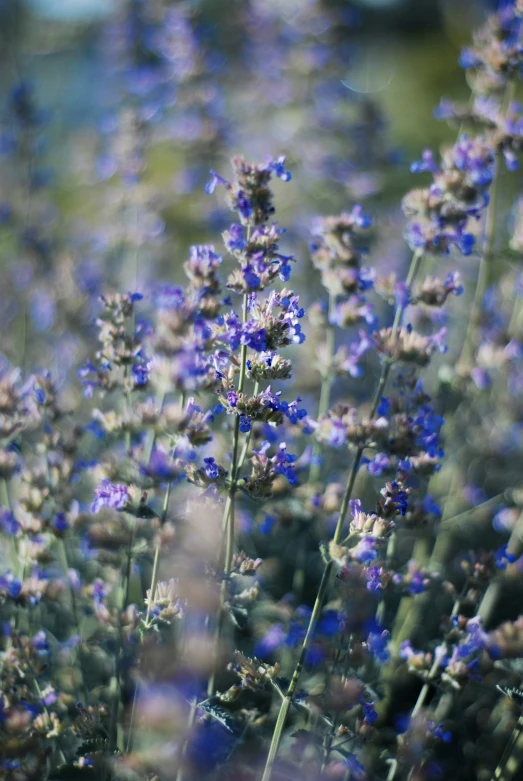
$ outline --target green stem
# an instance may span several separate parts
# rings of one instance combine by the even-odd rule
[[[333,714],[332,724],[325,739],[321,772],[324,772],[329,760],[335,735],[339,722],[340,714],[337,712]],[[352,635],[348,638],[342,675],[342,685],[346,680],[348,675],[350,664],[350,656],[353,637]],[[334,674],[339,659],[337,657],[332,673]],[[342,636],[342,643],[344,639]]]
[[[184,742],[182,748],[179,765],[176,777],[176,781],[183,781],[184,773],[184,763],[188,746],[190,733],[195,723],[198,703],[198,699],[195,695],[191,700],[189,716],[187,727],[187,738]]]
[[[231,568],[234,549],[234,504],[239,472],[247,453],[248,445],[247,441],[239,457],[240,416],[236,415],[234,424],[230,487],[225,505],[222,521],[225,537],[225,550],[224,573],[220,589],[220,606],[213,646],[212,657],[212,670],[208,681],[207,694],[208,698],[213,695],[220,639],[224,621],[228,581]],[[240,357],[240,373],[238,387],[238,393],[242,393],[244,388],[246,374],[247,354],[247,345],[242,345]],[[248,295],[244,294],[243,299],[242,324],[247,322]]]
[[[467,368],[471,366],[474,355],[474,349],[475,335],[480,323],[483,306],[483,300],[490,282],[493,253],[496,222],[496,210],[499,187],[500,152],[497,152],[494,166],[494,174],[490,192],[490,200],[487,209],[485,225],[485,239],[481,256],[475,292],[470,312],[465,338],[460,356],[457,362],[457,367]]]
[[[328,587],[333,566],[333,561],[329,560],[325,567],[298,660],[284,699],[281,705],[271,743],[263,775],[261,781],[269,781],[272,775],[273,767],[282,737],[287,716],[305,661],[308,652],[311,645]],[[332,542],[338,545],[341,539],[343,528],[364,448],[360,446],[356,451],[347,481]],[[383,364],[379,382],[371,406],[369,417],[373,418],[379,405],[391,368],[392,363],[388,360]],[[413,254],[406,282],[408,288],[413,282],[421,264],[422,253],[418,251]],[[406,306],[400,305],[396,311],[392,328],[392,339],[396,338]]]
[[[480,323],[483,306],[483,300],[491,279],[492,264],[494,245],[496,222],[497,201],[498,201],[502,152],[498,150],[495,157],[493,178],[490,190],[490,199],[487,209],[485,223],[485,235],[481,257],[476,288],[461,354],[457,363],[457,367],[470,368],[474,358],[474,347],[476,331]],[[514,98],[516,86],[515,80],[510,80],[506,86],[503,104],[503,113],[505,114],[511,102]]]
[[[492,776],[491,781],[499,781],[503,778],[505,769],[516,746],[523,731],[523,713],[518,719],[510,738],[497,767],[496,768]],[[512,770],[510,775],[514,778],[514,773],[517,767]]]
[[[36,692],[41,702],[43,711],[46,716],[49,721],[51,716],[47,707],[43,701],[43,694],[39,684],[37,674],[27,655],[26,654],[25,660],[30,671],[33,677],[33,681]],[[66,764],[67,760],[57,738],[56,746],[58,755],[60,760],[61,764]]]
[[[69,565],[66,545],[63,538],[59,538],[58,541],[59,554],[65,578],[69,584],[72,610],[77,634],[81,639],[81,627],[76,596],[73,586],[70,582],[69,577]],[[84,701],[87,705],[89,701],[88,691],[85,682],[83,672],[81,644],[77,646],[79,659],[79,670],[81,678],[81,685]]]
[[[322,381],[318,409],[318,420],[322,418],[327,412],[329,408],[331,391],[334,380],[332,369],[332,363],[335,347],[335,328],[331,321],[331,317],[333,313],[335,305],[335,296],[331,293],[329,297],[328,316],[326,330],[326,374],[322,377]],[[319,459],[321,450],[321,444],[315,439],[311,455],[311,463],[309,475],[309,483],[313,484],[319,481],[321,474],[321,464]]]
[[[160,556],[160,545],[158,544],[155,548],[151,581],[149,592],[149,597],[144,625],[144,630],[147,631],[150,627],[150,621],[151,605],[154,600],[154,596],[158,578],[158,572]],[[134,724],[136,708],[138,685],[136,685],[133,695],[133,699],[127,740],[126,753],[130,753],[132,749],[134,736]],[[162,526],[166,519],[172,486],[172,482],[169,482],[165,493],[161,517]],[[181,404],[183,410],[184,402],[184,397],[182,396]]]
[[[111,746],[114,751],[117,747],[118,715],[120,695],[120,686],[123,644],[122,621],[122,613],[127,605],[129,600],[129,589],[131,576],[132,558],[136,527],[136,517],[132,515],[132,523],[130,539],[125,567],[122,567],[121,588],[121,603],[118,609],[117,624],[117,648],[115,661],[114,682],[114,690],[112,703],[109,734]]]

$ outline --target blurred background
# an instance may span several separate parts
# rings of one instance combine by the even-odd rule
[[[0,146],[0,326],[6,336],[2,349],[8,361],[49,366],[62,384],[87,353],[82,340],[88,334],[98,293],[108,289],[148,289],[156,280],[178,281],[190,243],[216,242],[230,219],[219,198],[204,195],[210,167],[227,176],[229,158],[236,153],[254,160],[285,154],[294,182],[277,201],[279,223],[288,229],[287,246],[300,260],[292,285],[310,299],[316,278],[307,257],[311,218],[316,214],[335,213],[362,201],[388,237],[377,249],[391,270],[406,260],[400,198],[419,181],[407,171],[422,150],[454,139],[456,133],[432,115],[441,97],[468,98],[465,76],[458,63],[460,49],[495,4],[480,0],[226,0],[0,0],[1,71],[0,112],[2,135]]]

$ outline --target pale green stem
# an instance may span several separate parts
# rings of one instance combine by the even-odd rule
[[[125,567],[122,567],[121,582],[121,599],[120,604],[117,608],[118,613],[117,620],[117,649],[115,661],[114,682],[114,689],[111,713],[109,734],[111,746],[113,750],[117,748],[118,715],[120,695],[122,653],[123,649],[122,622],[122,614],[129,601],[129,589],[131,576],[132,560],[133,551],[136,527],[136,518],[133,514],[132,518],[131,533]]]
[[[150,588],[145,620],[144,625],[144,630],[147,631],[151,626],[150,621],[151,605],[154,600],[154,596],[157,583],[160,554],[160,543],[155,548]],[[136,708],[138,685],[136,685],[134,690],[133,697],[126,749],[126,753],[130,753],[132,749],[134,734],[134,724]],[[165,521],[167,514],[169,502],[172,486],[172,482],[169,482],[165,493],[161,519],[162,526]],[[184,397],[182,396],[181,404],[183,409],[184,403]]]
[[[335,735],[339,722],[340,715],[337,711],[333,716],[333,722],[325,739],[321,772],[323,773],[329,760]],[[346,681],[350,665],[350,654],[353,637],[350,635],[347,642],[347,649],[346,649],[342,675],[342,685]],[[332,673],[334,673],[340,656],[338,654]]]
[[[504,772],[515,748],[523,731],[523,713],[518,719],[504,752],[491,778],[491,781],[501,781],[501,780],[505,774]],[[515,772],[518,768],[518,763],[515,767],[510,769],[510,777],[515,778]]]
[[[41,702],[43,711],[48,719],[50,719],[50,714],[48,709],[43,700],[43,696],[42,691],[38,682],[37,674],[30,661],[27,656],[25,660],[33,676],[33,680],[36,692]],[[63,751],[59,744],[57,739],[56,747],[59,758],[62,764],[66,764],[66,759]]]
[[[396,535],[395,531],[392,531],[387,544],[386,555],[386,566],[389,571],[392,567],[396,546]],[[385,595],[383,593],[376,612],[376,622],[381,625],[385,617],[386,607]]]
[[[183,745],[180,758],[180,762],[176,777],[176,781],[183,781],[184,773],[183,764],[186,756],[190,733],[194,725],[196,718],[198,702],[197,698],[195,695],[191,700],[189,716],[187,726],[187,734],[188,736]]]
[[[458,362],[456,367],[470,368],[474,357],[475,334],[480,323],[483,306],[483,300],[491,280],[492,265],[495,237],[497,202],[499,193],[500,171],[502,152],[498,150],[495,157],[493,178],[490,190],[490,197],[485,220],[485,234],[475,293],[471,309],[464,342]],[[507,83],[503,104],[504,114],[514,97],[516,85],[514,79]]]
[[[487,624],[493,612],[499,598],[501,587],[501,583],[499,579],[491,582],[488,587],[477,610],[477,614],[482,620],[483,627]],[[507,544],[507,554],[519,558],[523,551],[523,511],[514,526]]]
[[[436,676],[440,662],[440,658],[435,659],[427,677],[427,681],[423,684],[411,714],[410,718],[413,719],[417,716],[424,704],[429,693],[432,683]],[[393,760],[387,777],[387,781],[394,781],[399,765],[397,760]]]
[[[144,447],[143,462],[144,466],[147,467],[149,463],[156,438],[156,434],[155,429],[151,427],[148,433],[147,439]],[[157,403],[161,414],[165,395],[163,391],[159,396]],[[183,409],[183,401],[182,403],[182,411]]]
[[[490,282],[496,222],[496,211],[499,182],[500,154],[498,151],[494,165],[494,174],[490,192],[490,200],[487,209],[485,224],[485,239],[481,256],[476,287],[465,338],[460,356],[457,362],[457,367],[468,367],[473,363],[475,335],[480,323],[483,306],[483,300]]]
[[[325,374],[322,378],[320,397],[318,408],[318,421],[327,413],[329,408],[331,391],[334,379],[332,363],[335,349],[335,328],[331,321],[335,305],[335,296],[330,292],[329,299],[328,314],[326,330]],[[321,450],[321,446],[318,440],[315,440],[311,455],[311,463],[309,475],[309,483],[314,484],[319,481],[321,474],[321,464],[319,460]]]
[[[332,558],[325,567],[298,660],[284,699],[281,705],[272,739],[264,772],[261,781],[269,781],[272,775],[273,767],[279,747],[287,717],[309,649],[311,645],[328,587],[333,566]],[[343,528],[364,448],[360,446],[356,451],[343,496],[336,528],[332,540],[333,544],[340,544]],[[368,417],[373,418],[381,400],[391,368],[391,361],[387,360],[383,364],[380,378]],[[411,286],[417,274],[421,261],[422,253],[418,251],[413,255],[406,281],[407,287]],[[397,335],[405,309],[400,303],[396,311],[392,328],[392,342]]]
[[[70,587],[71,605],[77,634],[81,639],[81,627],[76,596],[73,586],[70,582],[69,575],[69,565],[66,546],[63,538],[58,538],[58,549],[64,575]],[[81,652],[79,647],[78,652],[79,670],[81,678],[81,684],[84,701],[87,705],[89,701],[88,693],[83,673],[83,667],[81,659]]]
[[[220,606],[212,653],[212,671],[209,677],[207,692],[208,697],[213,695],[220,639],[224,620],[228,580],[231,568],[234,549],[234,503],[240,467],[241,457],[239,457],[240,417],[236,415],[234,424],[230,487],[225,505],[222,521],[222,527],[225,533],[225,551],[224,576],[221,583],[220,594]],[[240,371],[238,387],[238,394],[243,392],[246,374],[247,354],[247,345],[242,345],[240,357]],[[244,294],[243,301],[242,321],[244,324],[247,320],[248,294]],[[248,446],[246,442],[242,455],[245,459]]]

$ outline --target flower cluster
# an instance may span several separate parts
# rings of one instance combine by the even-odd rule
[[[338,80],[346,35],[335,36],[352,11],[311,1],[252,0],[222,26],[194,4],[151,0],[120,5],[103,29],[111,71],[103,90],[114,109],[82,144],[79,177],[96,190],[87,226],[59,224],[44,189],[42,129],[46,119],[27,84],[11,91],[0,150],[7,198],[0,201],[1,253],[17,258],[17,269],[2,265],[5,353],[25,367],[52,362],[60,369],[27,375],[2,357],[0,369],[0,612],[0,778],[4,781],[51,781],[82,776],[186,779],[250,776],[252,765],[263,767],[263,781],[283,777],[407,779],[501,777],[518,737],[517,709],[523,626],[518,607],[523,556],[522,431],[523,348],[521,202],[514,208],[509,255],[500,185],[516,169],[523,136],[520,108],[511,100],[522,69],[523,2],[504,3],[461,57],[476,94],[467,107],[443,101],[436,115],[461,127],[457,141],[436,157],[426,150],[411,173],[432,176],[432,183],[405,196],[408,272],[395,242],[402,232],[384,196],[375,207],[375,228],[360,201],[380,191],[387,180],[383,117],[372,99]],[[293,160],[292,178],[283,154],[256,164],[234,156],[230,181],[213,170],[205,188],[204,175],[229,143],[264,146],[252,135],[248,109],[260,103],[276,133],[284,124]],[[292,191],[305,158],[310,187],[298,197],[301,219],[326,198],[317,183],[328,173],[350,199],[341,214],[313,220],[310,271],[292,254],[303,229],[292,213]],[[279,187],[290,193],[288,234],[275,221]],[[453,263],[475,250],[480,263],[475,294],[469,282],[475,268]],[[305,94],[316,117],[308,127],[299,127]],[[221,33],[235,41],[235,58],[221,57]],[[66,374],[91,355],[71,385]],[[217,192],[234,214],[227,225]],[[344,154],[331,141],[339,132]]]

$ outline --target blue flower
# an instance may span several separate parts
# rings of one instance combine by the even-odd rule
[[[270,515],[266,515],[263,521],[258,526],[260,533],[265,536],[269,534],[272,530],[278,519],[274,516]]]
[[[431,514],[437,517],[441,517],[442,513],[441,509],[434,499],[431,495],[427,495],[423,501],[423,508],[426,513]]]
[[[98,513],[103,507],[122,511],[131,500],[130,492],[127,486],[122,484],[113,484],[106,478],[95,490],[95,498],[91,506],[91,512]]]
[[[185,302],[185,293],[181,287],[169,285],[164,285],[155,291],[153,297],[155,305],[159,310],[174,310],[182,308]]]
[[[502,570],[506,569],[506,568],[509,563],[513,563],[517,560],[517,556],[516,556],[507,552],[507,544],[504,544],[499,550],[495,552],[495,565],[497,569]]]
[[[55,531],[59,533],[64,533],[69,527],[66,517],[64,513],[57,513],[53,522],[52,525]]]
[[[370,631],[367,637],[366,644],[368,650],[372,655],[376,661],[383,662],[387,661],[390,657],[388,650],[388,646],[390,638],[390,634],[387,630],[379,631],[380,627],[376,624],[376,631]]]
[[[452,734],[449,730],[444,730],[441,723],[434,727],[432,733],[434,737],[441,740],[445,743],[450,743],[452,740]]]
[[[232,224],[229,229],[224,235],[225,243],[226,246],[231,252],[236,251],[241,251],[247,247],[247,243],[245,229],[242,225],[236,224]]]
[[[366,581],[366,589],[372,593],[375,593],[382,589],[381,577],[382,575],[382,569],[377,566],[373,567],[368,567],[365,573]]]
[[[247,416],[243,415],[240,418],[239,427],[241,432],[243,433],[247,433],[251,430],[252,426],[251,422]]]
[[[204,467],[206,475],[209,479],[214,480],[219,477],[219,468],[215,461],[214,457],[209,457],[204,459],[205,467]]]
[[[410,168],[412,173],[428,172],[437,173],[439,169],[434,160],[433,153],[429,150],[425,150],[422,155],[422,161],[413,163]]]
[[[367,471],[374,476],[377,477],[381,476],[383,473],[389,469],[391,465],[391,461],[390,457],[383,453],[377,453],[373,459],[367,462]]]
[[[20,524],[19,523],[14,516],[12,512],[4,508],[0,508],[0,525],[3,532],[9,536],[15,536],[20,528]]]
[[[290,172],[285,169],[285,156],[280,156],[277,160],[269,162],[268,166],[268,170],[272,171],[276,177],[280,178],[282,181],[287,182],[291,180],[292,176]]]
[[[230,190],[231,184],[213,170],[211,168],[210,173],[211,177],[205,186],[205,192],[209,195],[213,193],[219,183],[224,186]]]

